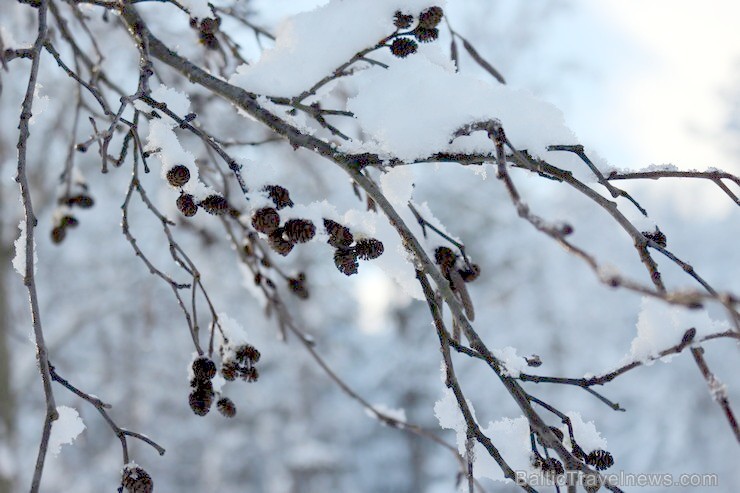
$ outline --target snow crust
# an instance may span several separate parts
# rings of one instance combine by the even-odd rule
[[[683,336],[688,329],[695,328],[697,338],[710,333],[725,330],[730,328],[726,321],[715,321],[710,318],[706,310],[692,310],[678,306],[673,306],[652,298],[644,297],[637,323],[637,335],[631,343],[630,353],[624,358],[620,365],[632,361],[641,361],[647,365],[651,365],[660,352],[681,342]],[[668,363],[675,355],[669,355],[659,359]]]
[[[265,51],[257,62],[251,65],[241,65],[228,82],[252,92],[274,96],[290,97],[298,95],[328,75],[358,52],[374,44],[394,31],[393,16],[397,9],[415,13],[433,5],[444,6],[444,2],[429,0],[372,0],[335,0],[311,11],[299,14],[283,22],[276,31],[276,43],[274,47]]]
[[[538,156],[544,156],[548,145],[555,143],[577,144],[575,136],[565,125],[562,113],[552,105],[538,100],[527,91],[488,83],[473,77],[457,73],[449,65],[441,66],[420,53],[391,64],[388,70],[375,70],[358,81],[359,93],[348,102],[348,109],[354,113],[359,123],[372,139],[366,143],[366,149],[376,152],[391,154],[406,161],[425,158],[436,152],[467,152],[492,153],[492,145],[485,133],[481,132],[457,139],[450,145],[454,132],[469,123],[497,118],[502,124],[508,137],[517,148],[526,149]]]
[[[184,7],[190,12],[191,16],[200,19],[212,17],[212,13],[208,5],[208,0],[180,0],[180,4]]]
[[[73,442],[86,427],[78,413],[75,409],[65,406],[57,406],[57,410],[59,417],[53,424],[49,441],[49,452],[54,456],[58,456],[61,449],[61,445],[68,444],[72,444]]]
[[[16,253],[12,261],[12,264],[16,271],[24,278],[26,274],[26,224],[25,219],[21,219],[18,226],[20,233],[19,237],[15,240],[14,245]],[[34,239],[33,249],[34,265],[34,274],[37,269],[38,259],[35,241]]]

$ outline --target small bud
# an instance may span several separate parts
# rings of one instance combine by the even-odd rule
[[[86,194],[80,194],[80,195],[69,197],[66,202],[70,206],[76,206],[81,208],[85,208],[85,209],[93,207],[94,201],[92,197]]]
[[[79,222],[74,216],[68,215],[64,215],[60,220],[60,226],[65,228],[68,227],[74,227],[78,226]]]
[[[176,205],[178,209],[184,216],[189,217],[194,216],[197,212],[197,206],[192,195],[188,194],[181,194],[176,201]]]
[[[290,243],[304,243],[310,241],[315,235],[316,229],[314,225],[310,220],[300,219],[292,219],[287,221],[284,226],[285,235]]]
[[[222,215],[226,213],[229,208],[228,203],[224,197],[218,194],[212,194],[207,197],[199,204],[204,210],[210,214],[215,215]]]
[[[358,240],[355,247],[356,254],[360,259],[367,260],[378,258],[384,251],[383,243],[376,239],[372,238]]]
[[[167,171],[166,176],[167,180],[171,186],[176,187],[181,187],[185,185],[190,179],[190,171],[188,167],[184,165],[179,164],[174,166]]]
[[[302,299],[308,299],[309,295],[308,290],[305,285],[305,280],[300,278],[300,275],[298,279],[290,278],[288,280],[288,285],[291,292],[298,297]]]
[[[399,58],[404,58],[407,56],[416,52],[418,48],[417,42],[407,38],[396,38],[390,46],[390,50],[393,55]]]
[[[564,472],[564,468],[561,462],[556,459],[551,457],[544,460],[541,467],[544,473],[551,475],[562,475]]]
[[[476,264],[471,264],[470,268],[463,269],[459,270],[459,273],[464,282],[471,282],[475,280],[479,277],[480,273],[480,267]]]
[[[255,211],[252,216],[252,224],[256,231],[266,234],[269,234],[278,229],[280,222],[280,217],[278,213],[274,208],[266,207]]]
[[[642,232],[643,236],[648,239],[653,241],[661,247],[665,248],[667,245],[667,236],[656,227],[653,232]]]
[[[213,34],[216,32],[218,32],[221,21],[220,18],[204,18],[200,24],[200,31],[204,33]]]
[[[151,493],[153,490],[153,482],[150,475],[141,467],[134,465],[125,465],[122,474],[121,485],[130,493]]]
[[[224,416],[230,418],[235,416],[236,412],[236,407],[233,401],[227,397],[223,397],[217,401],[217,408],[220,413]]]

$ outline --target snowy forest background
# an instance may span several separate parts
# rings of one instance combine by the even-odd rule
[[[241,268],[220,220],[202,212],[186,220],[174,206],[178,194],[160,177],[160,162],[150,159],[151,173],[139,176],[153,204],[175,222],[176,239],[197,266],[215,308],[241,324],[261,354],[259,381],[229,383],[226,392],[238,408],[230,420],[213,411],[205,417],[195,416],[188,405],[193,344],[186,323],[169,286],[150,274],[121,231],[121,209],[131,177],[131,164],[101,174],[96,142],[85,154],[72,148],[94,133],[84,112],[73,129],[77,97],[87,99],[47,53],[42,64],[29,144],[28,173],[37,214],[38,294],[50,358],[58,372],[76,386],[112,405],[109,412],[119,425],[147,435],[167,450],[162,457],[149,445],[130,439],[129,455],[152,475],[157,491],[306,493],[329,491],[440,493],[457,489],[459,465],[450,452],[428,440],[381,424],[332,382],[293,333],[281,342],[275,315],[267,316],[252,274]],[[567,377],[602,374],[630,360],[639,321],[665,348],[680,341],[688,319],[707,326],[699,331],[730,324],[725,310],[712,303],[706,312],[689,311],[604,285],[588,266],[518,216],[493,167],[427,163],[394,171],[392,187],[413,184],[413,202],[426,205],[447,231],[461,242],[482,273],[468,288],[475,307],[475,327],[491,349],[515,348],[520,356],[539,355],[544,365],[526,372]],[[358,275],[345,276],[335,268],[328,245],[316,240],[272,261],[290,278],[305,272],[309,299],[291,296],[284,279],[274,275],[293,320],[316,340],[315,349],[341,379],[368,402],[421,427],[455,445],[455,432],[441,429],[434,406],[443,396],[439,343],[425,302],[415,300],[378,265],[398,252],[387,250],[378,261],[361,262]],[[689,353],[633,370],[597,390],[627,411],[616,412],[576,386],[524,383],[540,399],[594,423],[615,459],[615,469],[633,473],[716,473],[720,484],[709,491],[732,492],[740,482],[737,442]],[[31,61],[15,58],[0,75],[1,260],[0,265],[0,493],[26,490],[33,474],[45,405],[34,354],[27,294],[12,265],[22,212],[15,178],[18,116]],[[613,86],[607,52],[596,65],[552,49],[551,41],[585,10],[583,2],[565,0],[554,2],[447,2],[445,18],[514,86],[560,106],[567,124],[572,109],[594,134],[609,114],[582,116],[596,85]],[[645,232],[658,224],[672,250],[723,292],[740,293],[740,212],[734,202],[711,181],[670,179],[617,182],[651,214],[647,220],[620,198],[620,207]],[[245,163],[246,179],[260,182],[263,164],[299,205],[326,200],[341,212],[366,209],[364,193],[358,198],[346,173],[320,157],[274,137],[268,129],[239,115],[233,107],[155,61],[154,89],[161,84],[187,94],[200,126],[223,141],[268,143],[224,146]],[[549,220],[573,224],[571,240],[626,276],[650,284],[630,240],[601,209],[561,185],[514,169],[512,175],[531,210]],[[87,428],[72,443],[47,459],[41,491],[116,491],[122,467],[120,444],[94,407],[56,385],[56,404],[76,409]],[[637,162],[609,136],[609,126],[640,126],[640,122],[605,123],[600,142],[591,143],[576,129],[580,141],[603,168],[636,169],[673,162],[682,169],[718,168],[740,174],[738,65],[718,97],[724,110],[707,127],[687,116],[684,123],[712,154],[700,162],[687,162],[667,146],[665,160]],[[229,79],[239,64],[223,40],[219,50],[208,50],[182,11],[159,1],[137,5],[151,30],[193,62]],[[517,418],[522,414],[485,364],[457,356],[455,369],[481,424]],[[136,47],[114,17],[104,21],[99,6],[80,5],[106,58],[106,68],[129,94],[135,92],[138,75]],[[186,283],[173,261],[160,223],[140,201],[129,208],[130,228],[148,259],[166,274]],[[57,246],[50,237],[59,215],[60,175],[72,158],[76,176],[83,176],[95,206],[74,211],[78,223]],[[240,10],[251,25],[275,34],[285,18],[327,2],[222,1],[213,5]],[[29,47],[36,34],[36,9],[22,3],[0,1],[0,32],[4,48]],[[728,339],[706,342],[706,358],[713,372],[726,384],[730,402],[740,402],[737,344]],[[221,29],[240,43],[243,56],[252,62],[274,41],[223,13]],[[215,157],[194,134],[177,130],[181,145],[194,154],[204,178],[220,186],[234,178],[213,168]],[[450,33],[443,23],[439,39],[400,61],[383,51],[379,60],[401,64],[450,56]],[[680,268],[659,258],[663,280],[673,289],[698,287]],[[499,83],[466,53],[458,39],[460,72],[494,85]],[[515,485],[480,479],[485,492],[519,491]],[[350,81],[331,96],[338,102],[364,88]],[[575,156],[564,164],[580,177],[590,172]],[[68,3],[52,1],[78,31]],[[205,304],[199,311],[204,332],[210,317]],[[301,64],[282,77],[300,80]],[[447,101],[430,101],[448,111],[458,94]],[[263,82],[279,91],[286,79]],[[336,41],[362,33],[341,31]],[[50,13],[53,38],[60,29]],[[380,183],[384,175],[373,169],[370,175]],[[237,198],[238,184],[226,185]],[[333,25],[315,25],[317,33]],[[421,138],[415,129],[406,138]]]

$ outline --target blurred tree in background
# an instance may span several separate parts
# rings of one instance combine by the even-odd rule
[[[738,176],[715,169],[684,171],[667,165],[625,171],[612,167],[575,139],[553,107],[506,83],[507,73],[531,74],[531,89],[549,91],[562,83],[528,65],[522,54],[547,41],[538,26],[568,10],[568,1],[512,7],[476,2],[464,7],[421,0],[333,1],[315,11],[293,16],[317,2],[186,1],[21,0],[0,4],[0,115],[2,273],[0,287],[0,491],[152,491],[276,492],[555,491],[533,480],[562,477],[560,469],[597,477],[599,472],[715,474],[721,491],[733,491],[738,428],[729,402],[736,401],[738,318]],[[675,196],[689,203],[695,190],[711,190],[736,208],[725,216],[679,214],[671,204]],[[613,491],[631,488],[603,476],[598,483]],[[529,484],[502,483],[517,472],[527,472]],[[673,195],[652,192],[654,186],[671,179]],[[510,20],[498,31],[481,19]]]

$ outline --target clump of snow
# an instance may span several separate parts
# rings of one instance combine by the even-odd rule
[[[196,18],[201,19],[209,17],[213,17],[211,10],[208,6],[208,0],[180,0],[180,4],[184,7],[189,11],[191,16]]]
[[[24,278],[26,274],[26,223],[24,218],[19,223],[18,227],[20,231],[19,237],[15,240],[14,245],[16,253],[12,261],[12,264],[16,271]],[[36,249],[35,240],[33,246],[34,270],[34,275],[36,272],[38,260]]]
[[[236,351],[238,347],[249,343],[247,332],[240,323],[222,312],[218,314],[218,318],[221,329],[216,328],[217,340],[221,349],[222,361],[237,360]]]
[[[48,450],[54,456],[58,455],[63,444],[71,444],[86,427],[78,413],[75,409],[65,406],[57,406],[57,410],[59,417],[53,424],[49,441]]]
[[[378,412],[384,415],[403,423],[407,423],[407,419],[405,409],[401,408],[396,409],[388,406],[384,404],[373,404],[372,407]],[[365,412],[368,416],[377,420],[377,416],[370,410],[366,408]]]
[[[648,166],[637,170],[634,172],[662,172],[660,171],[672,172],[679,171],[679,168],[677,166],[670,164],[663,164],[659,165],[655,164],[652,164]]]
[[[584,422],[580,414],[575,411],[566,413],[571,422],[574,437],[579,446],[583,449],[586,454],[598,449],[606,450],[608,445],[606,441],[597,430],[593,422],[594,421]],[[569,432],[567,427],[564,423],[560,428],[564,436],[563,444],[572,451],[572,444],[570,440]]]
[[[161,178],[166,181],[167,172],[176,165],[182,165],[187,167],[190,173],[190,180],[182,187],[184,192],[193,195],[197,201],[201,201],[208,196],[217,193],[200,181],[198,171],[193,154],[183,148],[178,139],[173,129],[173,125],[162,120],[154,120],[149,122],[149,131],[145,150],[152,152],[152,156],[161,162]]]
[[[169,110],[181,117],[190,113],[190,100],[187,94],[161,84],[152,90],[150,95],[152,99],[165,104]],[[133,106],[142,111],[150,111],[151,109],[147,104],[140,100],[136,100]]]
[[[414,172],[410,166],[400,166],[391,169],[386,173],[381,176],[380,181],[381,189],[386,198],[394,205],[400,207],[406,207],[410,201],[412,196],[414,185]]]
[[[538,100],[527,92],[500,85],[494,85],[441,66],[419,54],[389,65],[389,69],[373,71],[358,81],[359,93],[348,102],[348,109],[354,113],[358,122],[374,143],[375,151],[392,154],[406,161],[425,158],[438,151],[491,153],[492,145],[485,132],[478,132],[466,137],[460,137],[450,144],[453,134],[464,125],[477,121],[499,119],[508,137],[517,148],[527,149],[535,155],[544,157],[547,152],[546,147],[552,143],[577,144],[574,134],[565,126],[561,112],[551,105]]]
[[[652,364],[660,352],[681,342],[683,336],[688,329],[693,328],[697,329],[696,338],[710,333],[728,329],[726,321],[712,321],[705,310],[691,310],[685,307],[670,305],[660,300],[644,297],[637,324],[637,335],[631,344],[630,354],[625,357],[622,364],[632,361],[640,361],[646,364]],[[670,355],[660,358],[667,363],[674,355]]]
[[[393,15],[400,8],[415,14],[432,5],[444,6],[444,2],[432,0],[372,0],[334,0],[312,11],[299,14],[285,21],[276,31],[276,43],[274,47],[263,52],[261,57],[255,64],[239,66],[235,75],[228,82],[258,94],[288,97],[297,96],[334,71],[358,52],[376,44],[380,40],[394,32]]]
[[[526,359],[523,357],[518,355],[515,348],[509,346],[502,349],[496,349],[492,350],[493,355],[503,363],[504,367],[504,374],[508,376],[516,378],[520,376],[522,371],[528,367]]]

